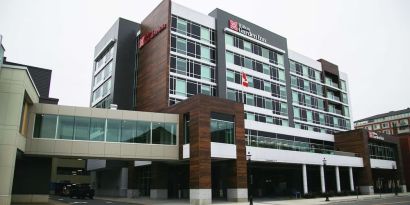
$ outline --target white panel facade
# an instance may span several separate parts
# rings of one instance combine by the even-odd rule
[[[194,22],[205,26],[210,28],[215,29],[215,19],[212,17],[198,12],[186,7],[176,3],[172,1],[171,6],[171,13],[177,16],[190,20]]]
[[[237,154],[236,153],[236,145],[234,144],[229,144],[221,143],[211,142],[211,157],[217,158],[221,158],[236,159]]]
[[[301,54],[291,50],[288,50],[288,58],[295,61],[306,65],[317,70],[322,71],[321,63],[315,60]]]
[[[371,168],[380,169],[390,169],[397,168],[396,162],[392,160],[373,159],[370,159]]]

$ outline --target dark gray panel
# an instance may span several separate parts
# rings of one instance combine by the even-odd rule
[[[284,57],[284,61],[286,81],[287,96],[288,100],[287,102],[288,106],[289,125],[292,127],[294,126],[293,116],[291,88],[290,83],[290,75],[288,55],[287,40],[286,38],[272,32],[252,23],[241,18],[219,9],[215,9],[215,10],[208,14],[216,19],[216,31],[217,61],[217,70],[218,96],[226,99],[226,70],[225,47],[225,40],[224,36],[225,34],[224,29],[229,27],[229,20],[233,20],[247,26],[253,33],[258,35],[266,39],[266,43],[273,46],[285,51]]]
[[[49,194],[49,187],[51,175],[51,158],[33,157],[28,157],[23,155],[22,157],[17,159],[14,174],[13,186],[12,190],[12,194]]]

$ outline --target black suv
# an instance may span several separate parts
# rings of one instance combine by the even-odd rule
[[[87,197],[91,199],[93,199],[95,193],[94,189],[91,188],[89,184],[74,184],[69,187],[69,194],[70,198],[74,198],[75,197],[81,199],[83,199]]]

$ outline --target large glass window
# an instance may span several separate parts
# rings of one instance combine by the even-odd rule
[[[207,95],[211,95],[211,89],[209,85],[201,85],[201,93]]]
[[[184,20],[178,18],[177,21],[177,30],[178,32],[184,34],[184,36],[187,32],[187,22]]]
[[[152,144],[175,144],[176,137],[175,132],[176,134],[176,128],[175,124],[170,123],[154,122],[152,124]]]
[[[224,143],[231,144],[235,144],[235,138],[234,129],[235,123],[233,122],[219,120],[215,119],[211,119],[211,141],[214,142]]]
[[[253,107],[254,103],[254,96],[250,94],[246,94],[246,104],[248,105],[252,105]]]
[[[186,40],[184,39],[177,38],[177,52],[184,54],[186,54],[187,44]]]
[[[176,95],[182,96],[186,96],[186,81],[178,79],[176,81]]]
[[[234,43],[233,36],[226,34],[225,35],[225,41],[226,45],[234,46]]]
[[[202,26],[200,30],[201,40],[203,40],[207,42],[211,41],[210,40],[210,33],[209,29],[203,27]]]
[[[139,121],[137,123],[137,135],[134,141],[134,142],[139,143],[152,143],[150,142],[151,138],[151,122]]]
[[[251,52],[252,52],[252,46],[250,42],[244,41],[244,50]]]
[[[209,81],[211,80],[211,70],[209,66],[201,65],[201,79]]]
[[[122,123],[121,142],[126,142],[130,143],[134,142],[134,138],[136,137],[136,124],[138,124],[134,121],[128,120],[123,120]]]
[[[120,142],[121,130],[121,120],[107,119],[107,128],[106,137],[106,141],[111,142]]]
[[[73,139],[74,129],[74,117],[72,116],[59,116],[58,121],[58,126],[57,139],[68,139],[72,140]]]
[[[90,140],[93,141],[104,141],[105,127],[105,119],[99,118],[93,118],[91,119],[90,136]]]
[[[34,133],[33,137],[36,138],[55,138],[56,130],[57,119],[57,115],[39,114],[37,114],[36,117],[35,122]]]
[[[245,57],[244,60],[244,67],[251,69],[252,69],[253,65],[252,67],[252,60],[248,58]]]
[[[210,53],[210,49],[209,47],[201,46],[201,59],[204,60],[209,61],[211,60],[210,55],[211,57]]]
[[[235,75],[233,71],[229,70],[228,69],[226,74],[227,76],[227,81],[234,82],[235,82]]]
[[[90,132],[90,118],[88,117],[75,117],[75,121],[74,138],[76,140],[89,140]]]
[[[187,63],[185,59],[177,58],[176,63],[176,67],[177,73],[185,75],[187,70]]]
[[[226,62],[229,63],[234,64],[234,57],[233,53],[227,52],[226,53]]]

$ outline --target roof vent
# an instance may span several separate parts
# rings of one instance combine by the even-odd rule
[[[117,110],[118,106],[117,104],[110,104],[110,109],[113,110]]]

